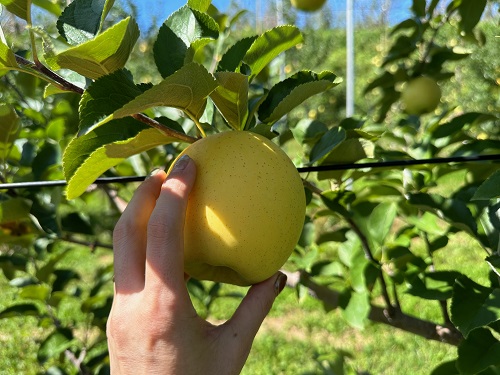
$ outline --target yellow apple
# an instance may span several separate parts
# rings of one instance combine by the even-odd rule
[[[184,233],[184,260],[185,272],[193,278],[229,283],[237,285],[249,285],[260,282],[273,275],[285,262],[293,251],[302,231],[305,215],[305,195],[302,181],[294,165],[282,149],[266,138],[254,133],[245,131],[227,131],[206,137],[188,146],[179,156],[186,154],[195,162],[197,169],[196,182],[189,196]]]
[[[319,10],[324,4],[327,0],[291,0],[291,5],[297,9],[304,11],[311,12]]]
[[[407,83],[403,88],[401,97],[404,109],[408,114],[417,115],[431,112],[435,110],[440,102],[441,94],[441,90],[436,81],[431,78],[422,76],[414,79]]]

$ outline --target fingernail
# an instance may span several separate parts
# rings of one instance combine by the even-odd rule
[[[173,168],[173,170],[180,171],[184,170],[187,165],[189,162],[190,158],[189,156],[185,154],[186,155],[181,156],[176,162]]]
[[[279,272],[274,285],[275,286],[275,290],[276,296],[279,295],[286,285],[287,277],[286,275],[280,272]]]
[[[158,168],[153,169],[146,177],[146,180],[154,176],[159,173],[162,169]]]

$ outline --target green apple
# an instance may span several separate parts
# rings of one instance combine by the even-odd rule
[[[408,114],[419,115],[434,111],[437,107],[441,98],[441,89],[434,79],[423,76],[414,79],[404,85],[401,97],[404,109]]]
[[[319,10],[324,4],[327,0],[291,0],[291,5],[297,9],[304,11],[311,12]]]
[[[305,195],[302,181],[294,165],[282,149],[266,138],[248,131],[225,131],[199,140],[187,147],[179,156],[187,153],[194,161],[198,169],[195,184],[189,196],[184,233],[184,260],[185,272],[192,277],[203,280],[209,280],[240,285],[248,285],[260,282],[273,275],[286,261],[296,246],[303,227],[305,215]]]

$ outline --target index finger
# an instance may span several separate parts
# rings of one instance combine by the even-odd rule
[[[168,290],[174,293],[185,289],[184,274],[184,226],[188,197],[195,180],[196,168],[193,161],[186,155],[178,160],[161,187],[161,192],[148,224],[146,259],[146,275],[145,286],[149,291],[156,290]]]
[[[131,292],[141,290],[144,286],[145,259],[146,257],[146,232],[149,219],[161,190],[161,186],[167,174],[162,170],[158,170],[142,183],[136,191],[116,225],[113,232],[114,264],[115,284],[117,292]]]

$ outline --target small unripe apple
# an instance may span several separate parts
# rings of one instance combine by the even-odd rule
[[[291,0],[291,5],[297,9],[304,11],[311,12],[319,10],[324,4],[327,0]]]
[[[441,98],[441,89],[434,79],[422,76],[414,79],[407,83],[403,88],[401,98],[404,109],[408,114],[415,115],[420,115],[434,111],[437,107]]]
[[[197,170],[196,180],[189,197],[184,230],[184,260],[185,272],[196,279],[217,281],[239,285],[255,284],[273,275],[286,261],[296,246],[303,227],[305,215],[305,195],[302,181],[296,168],[283,150],[268,139],[254,133],[245,131],[225,131],[199,140],[187,147],[179,156],[186,154],[195,162]]]

